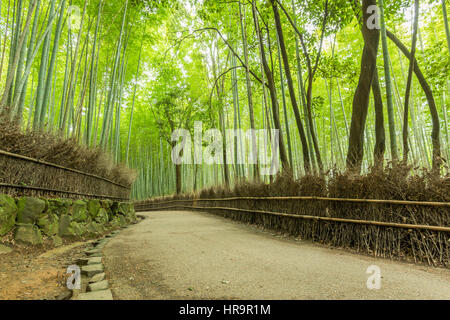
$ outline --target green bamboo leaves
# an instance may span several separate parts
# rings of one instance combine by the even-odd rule
[[[128,0],[125,0],[125,8],[123,12],[122,24],[116,51],[112,73],[110,82],[110,86],[108,96],[105,107],[105,111],[103,120],[103,124],[101,132],[100,141],[100,145],[105,148],[107,144],[108,140],[110,136],[111,125],[113,117],[114,97],[115,97],[118,89],[118,86],[116,82],[117,74],[120,67],[119,63],[121,54],[122,44],[125,26],[127,10],[128,6]]]
[[[116,162],[123,162],[136,169],[137,181],[132,194],[137,198],[180,192],[198,191],[205,187],[221,184],[233,185],[250,181],[274,181],[276,177],[264,177],[261,163],[242,164],[188,165],[175,166],[171,160],[171,145],[166,136],[172,118],[186,111],[185,119],[202,122],[204,131],[215,127],[223,133],[228,129],[280,129],[280,155],[284,167],[279,172],[290,172],[295,179],[304,174],[322,174],[335,168],[345,170],[347,166],[345,155],[357,149],[357,158],[351,164],[366,172],[374,165],[382,167],[403,157],[403,163],[420,167],[431,167],[437,172],[447,172],[440,154],[448,156],[448,78],[442,79],[450,53],[450,36],[447,13],[448,1],[443,0],[430,3],[415,15],[422,25],[397,13],[413,12],[414,6],[403,1],[370,0],[380,9],[380,46],[369,60],[361,61],[365,42],[361,34],[361,3],[356,0],[321,0],[304,2],[292,0],[257,0],[245,2],[196,1],[187,6],[185,1],[75,0],[0,0],[0,110],[23,127],[53,133],[108,152]],[[260,153],[272,150],[270,144],[261,145],[256,136],[231,140],[234,162],[253,147]],[[165,116],[164,98],[177,106]],[[355,93],[361,74],[364,81],[358,97]],[[190,127],[187,120],[173,126]],[[390,142],[390,152],[385,148]]]

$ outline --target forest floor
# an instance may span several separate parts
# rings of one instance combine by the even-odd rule
[[[450,299],[450,270],[384,259],[380,259],[343,250],[335,249],[272,233],[253,226],[243,224],[205,213],[183,211],[144,213],[147,218],[137,225],[132,226],[110,241],[104,248],[104,264],[114,299],[289,299]],[[369,290],[367,284],[368,278],[372,275],[365,272],[373,264],[381,269],[381,289]]]
[[[71,275],[66,273],[68,266],[73,265],[81,258],[85,256],[84,251],[91,241],[85,242],[75,242],[71,243],[67,241],[64,245],[58,248],[52,248],[49,243],[39,247],[34,247],[15,245],[11,247],[13,251],[7,254],[0,254],[0,300],[58,300],[66,298],[72,293],[67,289],[66,280]]]

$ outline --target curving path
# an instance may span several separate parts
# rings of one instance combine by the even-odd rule
[[[280,237],[252,226],[245,225],[212,215],[196,212],[177,211],[145,213],[147,219],[126,229],[108,243],[104,250],[104,263],[115,299],[450,299],[450,270],[432,268],[354,254],[344,250],[330,249],[309,242]],[[369,290],[366,283],[370,274],[365,274],[370,265],[377,265],[381,271],[381,289]]]

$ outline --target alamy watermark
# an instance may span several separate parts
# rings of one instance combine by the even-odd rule
[[[75,5],[72,5],[68,7],[68,26],[69,30],[74,31],[75,31],[79,30],[81,23],[81,11],[79,6]]]
[[[81,271],[79,266],[75,265],[70,265],[67,269],[66,273],[70,275],[67,280],[66,284],[68,289],[73,290],[80,290],[81,288]]]
[[[370,275],[367,280],[366,285],[369,290],[380,290],[381,288],[381,268],[376,265],[372,265],[367,268],[366,273]]]
[[[257,164],[261,165],[261,175],[276,175],[280,168],[279,151],[279,130],[239,130],[229,129],[225,131],[225,136],[219,129],[210,129],[203,133],[203,127],[202,122],[195,122],[194,127],[194,137],[192,137],[189,131],[185,129],[177,129],[172,133],[171,140],[174,145],[172,149],[171,156],[173,163],[177,165],[184,164],[251,164]]]
[[[380,29],[380,8],[376,5],[371,5],[367,7],[367,13],[370,14],[370,15],[367,20],[367,28],[370,30],[376,29]]]

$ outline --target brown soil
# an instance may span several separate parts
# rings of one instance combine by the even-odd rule
[[[68,295],[69,291],[66,286],[66,280],[70,275],[66,273],[67,267],[76,263],[78,259],[84,256],[84,249],[89,246],[90,242],[77,242],[64,240],[64,246],[55,249],[47,239],[43,246],[32,247],[16,244],[12,244],[8,237],[4,237],[0,242],[12,248],[14,252],[0,255],[0,300],[56,300]]]

